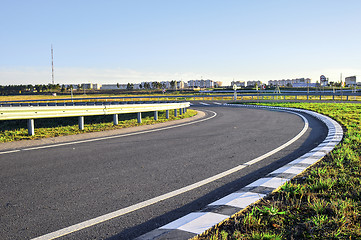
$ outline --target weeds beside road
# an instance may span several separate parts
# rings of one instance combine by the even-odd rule
[[[311,110],[331,117],[343,125],[346,129],[343,141],[328,155],[315,165],[309,168],[302,174],[286,184],[279,190],[271,194],[261,201],[243,210],[202,235],[195,237],[195,239],[361,239],[361,161],[360,157],[361,149],[361,107],[357,104],[313,103],[262,103],[262,105],[301,108]]]

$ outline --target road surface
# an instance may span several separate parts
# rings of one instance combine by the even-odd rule
[[[135,206],[130,211],[109,220],[99,219],[99,223],[60,237],[59,239],[132,239],[198,209],[246,185],[317,146],[326,137],[326,127],[318,121],[307,116],[310,126],[306,133],[296,142],[287,148],[256,164],[218,180],[143,207],[135,205],[198,182],[251,160],[278,147],[295,136],[302,130],[304,123],[300,117],[289,113],[265,110],[226,107],[210,102],[206,104],[194,102],[192,107],[207,113],[202,121],[162,130],[102,140],[29,150],[24,150],[0,155],[0,199],[1,203],[0,218],[0,239],[26,239],[38,237],[89,220]]]

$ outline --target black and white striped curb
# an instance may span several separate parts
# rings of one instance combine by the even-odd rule
[[[191,213],[170,223],[136,238],[137,240],[162,239],[188,239],[200,234],[248,206],[263,198],[268,194],[274,191],[303,171],[307,168],[321,159],[327,154],[332,151],[337,144],[343,139],[343,131],[341,126],[335,120],[323,115],[312,111],[300,109],[251,105],[225,104],[223,105],[237,107],[282,110],[304,113],[312,116],[323,122],[328,127],[328,134],[324,141],[312,150],[282,167],[272,172],[265,177],[257,180],[243,188],[220,199],[210,204],[200,211]]]

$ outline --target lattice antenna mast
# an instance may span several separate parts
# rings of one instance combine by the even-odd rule
[[[51,44],[51,51],[52,65],[52,83],[54,86],[55,81],[54,83],[54,70],[53,55],[53,47]]]

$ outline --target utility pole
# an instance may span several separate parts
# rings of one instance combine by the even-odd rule
[[[341,100],[342,102],[343,94],[343,90],[342,92],[343,87],[342,78],[342,72],[340,75],[340,80],[341,84],[340,88],[341,94]]]
[[[54,86],[55,81],[54,83],[54,71],[53,56],[53,47],[51,44],[51,51],[52,65],[52,83]]]

